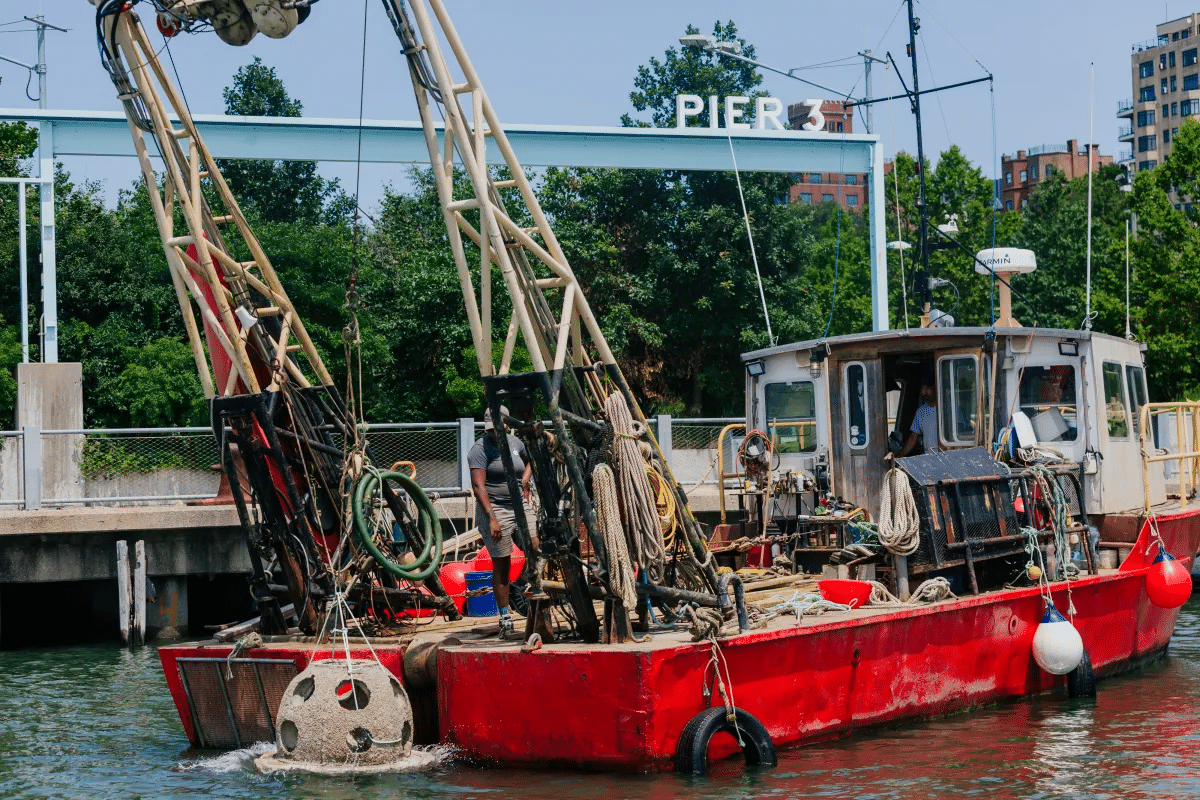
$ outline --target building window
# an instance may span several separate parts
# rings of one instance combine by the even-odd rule
[[[1036,164],[1030,166],[1029,171],[1030,179],[1037,182],[1038,176],[1038,168]]]
[[[845,197],[846,206],[851,207],[858,207],[859,198],[857,194],[847,194]]]
[[[1197,90],[1200,89],[1200,74],[1196,73],[1192,73],[1192,74],[1184,76],[1183,87],[1185,91]]]
[[[1045,177],[1049,178],[1053,174],[1055,169],[1053,165],[1048,164],[1045,168]]]
[[[1192,100],[1185,100],[1180,102],[1180,116],[1188,116],[1193,113],[1192,104]]]
[[[1193,48],[1182,52],[1182,66],[1186,67],[1191,66],[1196,64],[1198,60],[1198,48]]]
[[[801,204],[812,205],[813,197],[812,193],[800,193],[799,198]]]
[[[1019,174],[1019,180],[1023,185],[1027,180],[1027,170],[1021,170]]]
[[[1144,160],[1138,163],[1138,167],[1139,171],[1148,170],[1154,168],[1157,164],[1157,160]]]
[[[822,194],[822,202],[834,202],[834,194]]]
[[[1166,67],[1166,63],[1167,57],[1165,53],[1159,55],[1159,67],[1160,71],[1165,71]]]
[[[1011,186],[1012,184],[1012,173],[1008,171],[1005,175],[1005,184]]]
[[[1154,86],[1142,86],[1139,91],[1139,102],[1152,102],[1156,99]],[[1186,87],[1186,79],[1185,81],[1185,89]]]
[[[1162,107],[1162,115],[1164,119],[1168,118],[1170,109],[1169,104],[1164,104]]]
[[[1173,102],[1171,105],[1171,116],[1177,116],[1178,106],[1178,102]]]
[[[1172,138],[1177,138],[1177,137],[1179,133],[1179,129],[1179,127],[1172,128],[1171,133]]]
[[[1155,122],[1156,112],[1153,108],[1148,110],[1137,112],[1137,127],[1144,127],[1154,125]]]
[[[1176,64],[1176,55],[1175,51],[1171,51],[1169,54],[1168,64],[1171,69],[1175,68]]]
[[[1180,39],[1185,39],[1189,38],[1190,34],[1190,28],[1183,30],[1180,34]]]
[[[1152,60],[1140,63],[1139,68],[1139,78],[1143,78],[1151,77],[1154,73],[1154,68]]]
[[[1170,79],[1170,91],[1173,92],[1177,91],[1177,80],[1175,75],[1171,75],[1169,81]]]
[[[858,185],[858,175],[849,174],[844,176],[844,181],[845,185],[852,186]]]
[[[1022,210],[1023,209],[1028,208],[1029,204],[1029,200],[1026,198],[1022,198],[1021,203]]]
[[[1010,211],[1014,209],[1013,201],[1009,200],[1005,202],[1005,208]]]
[[[1156,144],[1156,136],[1152,134],[1138,137],[1138,151],[1141,152],[1155,151],[1157,149]]]
[[[1177,41],[1180,37],[1180,33],[1181,32],[1177,31],[1172,34],[1172,40],[1176,40]]]
[[[1169,129],[1164,129],[1163,132],[1162,137],[1164,145],[1170,143],[1171,138],[1171,134]]]
[[[836,126],[837,132],[842,133],[840,132],[844,132],[844,123],[842,122],[837,122]]]
[[[815,184],[823,184],[823,175],[814,173],[810,177],[810,183]]]

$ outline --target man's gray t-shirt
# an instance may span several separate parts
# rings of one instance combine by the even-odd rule
[[[490,435],[486,434],[475,442],[468,455],[468,464],[470,469],[483,469],[486,473],[485,481],[488,498],[493,505],[509,508],[513,506],[501,452],[497,443],[493,442]],[[523,473],[527,456],[524,444],[515,435],[507,434],[507,440],[511,455],[514,469],[519,478]]]

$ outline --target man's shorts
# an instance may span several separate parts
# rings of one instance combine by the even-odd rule
[[[501,536],[498,540],[493,538],[490,527],[490,521],[481,506],[476,504],[476,525],[482,535],[484,544],[492,558],[501,558],[510,556],[514,547],[514,540],[513,535],[517,528],[516,516],[513,509],[496,505],[492,506],[493,512],[500,524],[501,530]],[[522,503],[527,523],[528,530],[531,536],[536,536],[536,525],[529,503]]]

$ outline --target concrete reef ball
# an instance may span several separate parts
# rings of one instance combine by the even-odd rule
[[[277,752],[256,759],[261,771],[302,770],[321,772],[384,771],[419,769],[433,760],[433,756],[412,749],[413,717],[407,694],[395,676],[373,661],[332,659],[313,662],[293,679],[285,691],[277,715]]]

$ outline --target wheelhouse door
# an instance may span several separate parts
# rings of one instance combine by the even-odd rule
[[[830,435],[833,447],[837,493],[846,500],[862,506],[877,520],[879,512],[879,501],[884,469],[884,457],[887,452],[887,411],[883,386],[881,362],[877,359],[840,361],[836,374],[831,374],[833,389],[830,402],[832,422]]]

